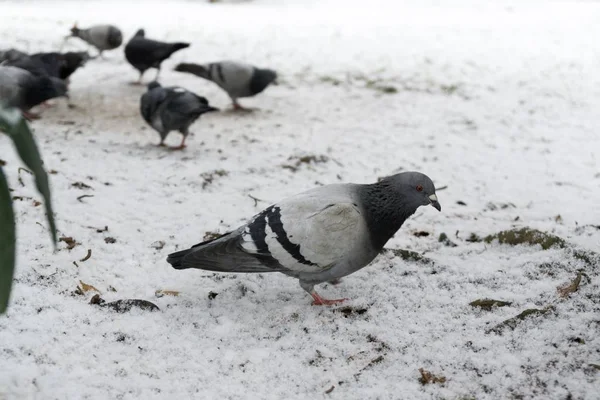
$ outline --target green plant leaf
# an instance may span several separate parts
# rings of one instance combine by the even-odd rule
[[[56,229],[52,207],[48,177],[43,167],[43,163],[34,138],[30,130],[28,125],[17,110],[13,109],[9,110],[4,110],[0,109],[0,130],[4,130],[11,138],[21,159],[33,173],[35,177],[36,187],[43,197],[52,240],[55,246],[57,242],[57,238]]]
[[[13,278],[15,259],[16,242],[14,214],[12,206],[12,201],[8,185],[1,167],[0,168],[0,225],[2,229],[0,233],[0,315],[6,311],[8,304]]]

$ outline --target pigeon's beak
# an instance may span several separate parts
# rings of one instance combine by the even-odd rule
[[[436,195],[437,194],[433,194],[429,196],[428,196],[431,205],[439,211],[441,212],[441,206]]]
[[[209,106],[207,108],[206,106],[205,112],[211,112],[220,111],[220,109],[215,107]]]

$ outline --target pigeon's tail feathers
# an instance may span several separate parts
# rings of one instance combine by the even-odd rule
[[[120,46],[122,44],[123,40],[122,32],[118,29],[115,27],[110,27],[109,30],[107,38],[107,42],[112,48],[116,48]]]
[[[282,271],[283,269],[278,263],[269,257],[262,258],[258,256],[245,252],[241,246],[241,238],[238,232],[232,232],[215,239],[198,244],[189,249],[176,252],[169,255],[167,261],[176,269],[185,269],[192,268],[218,272],[256,273]]]
[[[181,42],[171,43],[171,47],[169,55],[170,55],[176,52],[176,51],[190,47],[191,44],[189,43]]]
[[[183,267],[182,265],[182,261],[184,257],[192,251],[192,249],[188,249],[180,251],[169,254],[167,258],[167,262],[171,264],[171,266],[175,269],[185,269],[189,267]]]
[[[203,65],[191,63],[180,63],[175,67],[175,71],[182,72],[190,73],[197,76],[207,79],[209,79],[209,71],[207,67]]]

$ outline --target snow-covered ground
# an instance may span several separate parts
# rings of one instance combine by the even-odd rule
[[[59,235],[73,237],[78,244],[69,251],[63,241],[54,252],[31,177],[22,171],[8,139],[0,136],[0,156],[14,192],[18,227],[18,265],[11,307],[0,319],[0,399],[160,399],[164,398],[283,399],[496,399],[501,398],[600,399],[600,349],[600,270],[572,257],[567,250],[468,242],[471,233],[483,236],[514,227],[531,227],[558,235],[580,249],[600,251],[600,47],[599,2],[498,1],[468,2],[373,0],[263,0],[211,3],[200,1],[125,2],[91,1],[5,1],[0,4],[0,46],[42,52],[58,49],[70,25],[111,22],[123,28],[127,40],[140,26],[153,38],[194,43],[163,64],[162,83],[186,86],[227,111],[228,97],[212,84],[171,70],[176,63],[239,59],[279,70],[282,84],[241,103],[260,110],[243,115],[226,111],[207,115],[195,124],[185,152],[173,152],[154,146],[160,138],[139,117],[139,98],[144,89],[126,84],[138,77],[118,49],[90,63],[72,76],[70,108],[61,100],[32,125],[51,178]],[[414,250],[434,260],[435,264],[413,263],[388,254],[334,286],[320,287],[323,296],[352,298],[345,307],[314,307],[296,281],[280,274],[222,275],[197,270],[175,271],[165,261],[167,253],[201,242],[206,232],[226,232],[273,202],[316,185],[338,182],[369,182],[402,169],[423,171],[443,190],[438,193],[443,209],[421,208],[386,246]],[[136,298],[154,302],[161,310],[119,313],[88,304],[95,291],[75,294],[80,281],[96,287],[106,301]],[[500,335],[487,330],[529,308],[555,307],[543,316],[532,317]],[[569,283],[583,267],[586,274],[577,292],[562,300],[556,287]],[[512,302],[510,306],[481,311],[468,304],[484,297]],[[420,384],[420,368],[447,379],[444,383]],[[443,232],[458,246],[449,248],[436,239]],[[180,295],[156,297],[156,290],[175,290]],[[64,49],[86,49],[75,38]],[[321,162],[301,163],[302,156],[313,156]],[[173,132],[167,142],[176,145],[181,137]]]

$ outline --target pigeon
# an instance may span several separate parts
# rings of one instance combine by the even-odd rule
[[[30,109],[50,99],[58,97],[68,97],[67,92],[67,87],[64,81],[57,78],[49,77],[45,75],[37,76],[21,68],[10,66],[0,66],[0,105],[6,107],[18,107],[27,119],[39,118],[39,116],[30,112]]]
[[[27,53],[14,49],[10,49],[8,50],[0,51],[0,63],[2,63],[6,61],[13,61],[23,57],[27,57]]]
[[[188,129],[202,114],[213,111],[218,111],[218,109],[210,106],[207,99],[197,95],[181,87],[162,87],[157,81],[149,83],[147,92],[142,95],[140,103],[140,109],[143,119],[160,134],[161,140],[158,146],[164,146],[164,141],[170,131],[177,130],[183,134],[183,137],[180,145],[173,149],[183,149],[185,146],[185,140],[189,133]]]
[[[298,279],[302,288],[312,296],[314,305],[325,305],[341,303],[347,299],[327,300],[315,292],[314,285],[335,280],[353,273],[369,264],[382,250],[385,244],[420,206],[429,205],[441,211],[434,185],[429,177],[419,172],[403,172],[382,179],[374,184],[332,184],[309,190],[270,206],[255,216],[245,225],[214,239],[168,255],[167,261],[176,269],[193,268],[221,272],[249,273],[280,272]]]
[[[168,58],[174,53],[179,50],[189,47],[189,43],[180,42],[172,43],[166,43],[145,38],[145,33],[144,29],[139,29],[125,47],[125,55],[128,62],[141,73],[137,83],[140,84],[143,75],[145,71],[151,68],[157,68],[157,73],[155,79],[156,81],[159,75],[162,62]]]
[[[116,27],[112,25],[95,25],[86,29],[78,28],[76,23],[71,30],[71,34],[65,38],[78,37],[97,49],[99,53],[98,56],[102,57],[103,51],[116,49],[122,44],[123,40],[122,32]]]
[[[73,52],[63,53],[52,52],[50,53],[38,53],[19,58],[13,61],[6,62],[5,65],[17,67],[24,69],[35,75],[41,76],[44,75],[65,80],[79,68],[85,64],[90,57],[87,52]]]
[[[238,103],[237,98],[250,97],[260,93],[264,90],[271,84],[276,84],[277,74],[275,71],[268,69],[262,69],[245,63],[234,61],[221,61],[207,64],[181,63],[176,66],[175,71],[190,73],[211,81],[215,83],[225,91],[232,100],[234,109],[239,110],[245,109]]]

